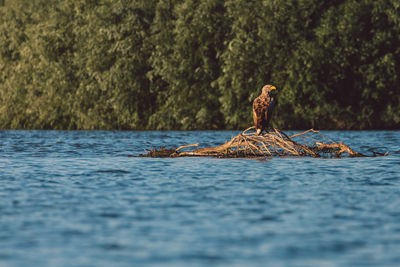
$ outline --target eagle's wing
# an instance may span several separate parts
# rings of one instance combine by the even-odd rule
[[[265,128],[263,126],[265,119],[265,115],[267,108],[267,106],[264,99],[263,99],[259,97],[255,99],[253,103],[253,117],[254,123],[257,129],[261,129]]]
[[[266,111],[265,114],[266,122],[267,127],[272,117],[273,111],[276,104],[276,100],[273,98],[271,98],[270,102]]]
[[[255,108],[256,104],[256,101],[254,101],[253,104],[253,117],[254,125],[257,125],[257,119],[256,106]]]

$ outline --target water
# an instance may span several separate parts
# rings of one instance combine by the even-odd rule
[[[238,133],[222,131],[190,132],[22,131],[0,131],[0,266],[128,266],[151,265],[192,266],[214,265],[237,266],[396,266],[400,260],[400,131],[361,131],[323,132],[334,139],[345,142],[358,151],[367,152],[373,148],[379,152],[391,151],[389,157],[332,159],[294,158],[276,158],[264,160],[246,159],[182,158],[141,158],[135,157],[151,147],[181,145],[200,142],[201,146],[219,145]]]

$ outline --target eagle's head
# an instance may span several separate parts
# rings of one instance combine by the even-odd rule
[[[272,91],[277,89],[276,88],[276,87],[272,85],[265,85],[262,89],[262,94],[267,95]]]

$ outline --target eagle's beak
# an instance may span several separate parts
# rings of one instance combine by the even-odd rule
[[[276,87],[275,86],[271,86],[271,90],[276,90]]]

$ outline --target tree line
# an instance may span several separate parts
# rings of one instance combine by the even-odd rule
[[[321,129],[398,129],[400,125],[400,2],[396,0],[341,0],[323,1],[301,0],[267,0],[261,1],[233,0],[1,0],[0,5],[0,129],[90,129],[153,130],[232,129],[246,128],[252,124],[252,101],[261,91],[263,84],[274,84],[278,89],[278,101],[272,121],[273,126],[288,129],[301,129],[313,127]]]

